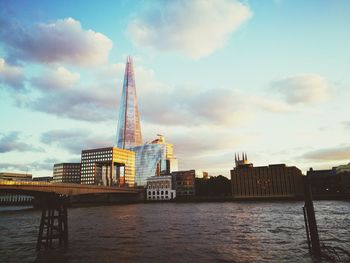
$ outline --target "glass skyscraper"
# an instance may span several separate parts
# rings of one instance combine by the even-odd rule
[[[127,59],[124,78],[123,88],[119,111],[119,117],[117,131],[117,147],[123,149],[131,147],[138,146],[142,144],[142,140],[140,123],[140,119],[138,107],[138,102],[137,98],[132,58],[128,55]]]
[[[134,151],[136,153],[135,164],[136,175],[135,176],[135,184],[141,186],[146,186],[147,182],[147,178],[153,176],[169,174],[173,171],[177,171],[178,169],[177,159],[173,155],[173,145],[166,143],[163,136],[159,135],[159,138],[149,143],[142,145],[142,140],[140,122],[140,118],[138,108],[134,73],[133,68],[133,60],[128,55],[126,65],[123,86],[122,96],[120,104],[118,125],[117,132],[117,147],[123,149]]]
[[[129,148],[129,150],[134,151],[136,154],[135,166],[136,170],[135,183],[139,186],[146,186],[147,182],[147,178],[152,177],[150,176],[169,175],[173,171],[178,171],[178,163],[176,159],[173,154],[173,145],[165,142],[164,136],[159,136],[159,138],[151,142],[151,143]]]

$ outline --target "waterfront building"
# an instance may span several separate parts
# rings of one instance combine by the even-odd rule
[[[32,196],[22,195],[13,194],[7,193],[1,193],[0,191],[0,205],[13,205],[28,204],[32,202],[33,198]],[[32,174],[22,173],[2,172],[0,172],[0,180],[16,181],[21,182],[31,182],[32,180]]]
[[[316,196],[329,195],[333,195],[339,193],[339,181],[337,176],[336,175],[336,169],[334,168],[331,169],[315,170],[311,167],[307,172],[307,174],[310,178],[311,187],[312,193]]]
[[[154,176],[147,178],[147,186],[146,190],[147,200],[170,200],[175,198],[176,196],[176,192],[173,188],[172,180],[172,176],[170,175],[165,175],[161,176]]]
[[[135,162],[136,172],[135,183],[139,186],[146,186],[147,182],[147,178],[154,176],[165,175],[169,175],[173,171],[178,171],[178,165],[177,160],[174,156],[173,151],[173,145],[165,142],[164,136],[158,135],[159,137],[151,142],[143,145],[134,147],[130,147],[129,150],[135,151],[136,157],[136,164]]]
[[[136,92],[135,80],[133,66],[133,60],[129,55],[127,58],[123,85],[122,96],[120,103],[119,110],[119,115],[117,131],[117,147],[122,149],[126,149],[131,147],[138,146],[142,144],[141,128],[140,123],[140,118],[138,108],[138,102]]]
[[[81,184],[92,184],[110,186],[126,186],[133,187],[135,182],[135,154],[133,151],[112,147],[105,148],[83,150],[81,154]]]
[[[171,173],[173,178],[174,185],[174,189],[176,190],[177,197],[190,197],[195,195],[195,183],[196,171],[194,170],[189,170],[187,171],[176,171]]]
[[[304,188],[303,185],[303,176],[301,170],[294,166],[289,167],[284,164],[273,164],[266,166],[254,167],[253,164],[248,162],[246,153],[241,160],[237,155],[235,161],[236,167],[231,172],[231,180],[233,197],[240,198],[250,198],[289,197],[298,197],[303,195]]]
[[[75,183],[80,184],[81,168],[81,163],[61,163],[57,164],[54,164],[53,171],[53,183]]]

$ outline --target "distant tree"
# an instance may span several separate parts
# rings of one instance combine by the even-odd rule
[[[213,176],[208,179],[198,178],[196,178],[196,195],[199,196],[214,196],[218,197],[229,196],[231,195],[231,180],[221,175],[217,176]]]

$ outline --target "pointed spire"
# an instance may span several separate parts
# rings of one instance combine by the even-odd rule
[[[122,96],[120,103],[119,114],[118,126],[117,133],[117,147],[120,148],[126,149],[130,147],[137,146],[142,144],[141,130],[140,123],[140,119],[138,107],[135,82],[132,57],[128,56],[126,62]]]

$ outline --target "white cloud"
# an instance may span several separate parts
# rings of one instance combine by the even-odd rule
[[[25,79],[22,69],[23,68],[8,65],[4,59],[0,57],[0,83],[4,83],[4,84],[16,89],[17,90],[25,88],[23,83]]]
[[[65,68],[61,66],[56,69],[45,70],[40,76],[34,77],[31,81],[32,85],[33,85],[43,90],[64,89],[71,88],[76,84],[80,77],[80,74],[78,73],[71,72]]]
[[[213,52],[224,45],[231,33],[237,30],[240,25],[251,17],[251,11],[247,6],[237,1],[223,0],[193,0],[191,1],[181,0],[175,1],[161,1],[158,6],[152,6],[152,8],[143,12],[128,25],[127,33],[137,47],[150,47],[162,51],[179,51],[193,58],[198,58],[210,55]]]
[[[48,24],[40,23],[27,28],[22,26],[18,26],[10,21],[1,21],[4,27],[0,31],[0,40],[4,43],[9,56],[13,60],[33,61],[47,63],[68,63],[82,66],[99,64],[107,61],[109,53],[113,45],[112,41],[107,37],[101,33],[91,30],[83,30],[80,22],[72,18],[64,18]]]
[[[315,74],[306,74],[304,75],[299,75],[282,79],[277,81],[272,82],[272,88],[278,92],[283,96],[287,103],[292,104],[307,104],[318,103],[326,100],[330,97],[330,93],[328,84],[326,80],[322,76]]]

